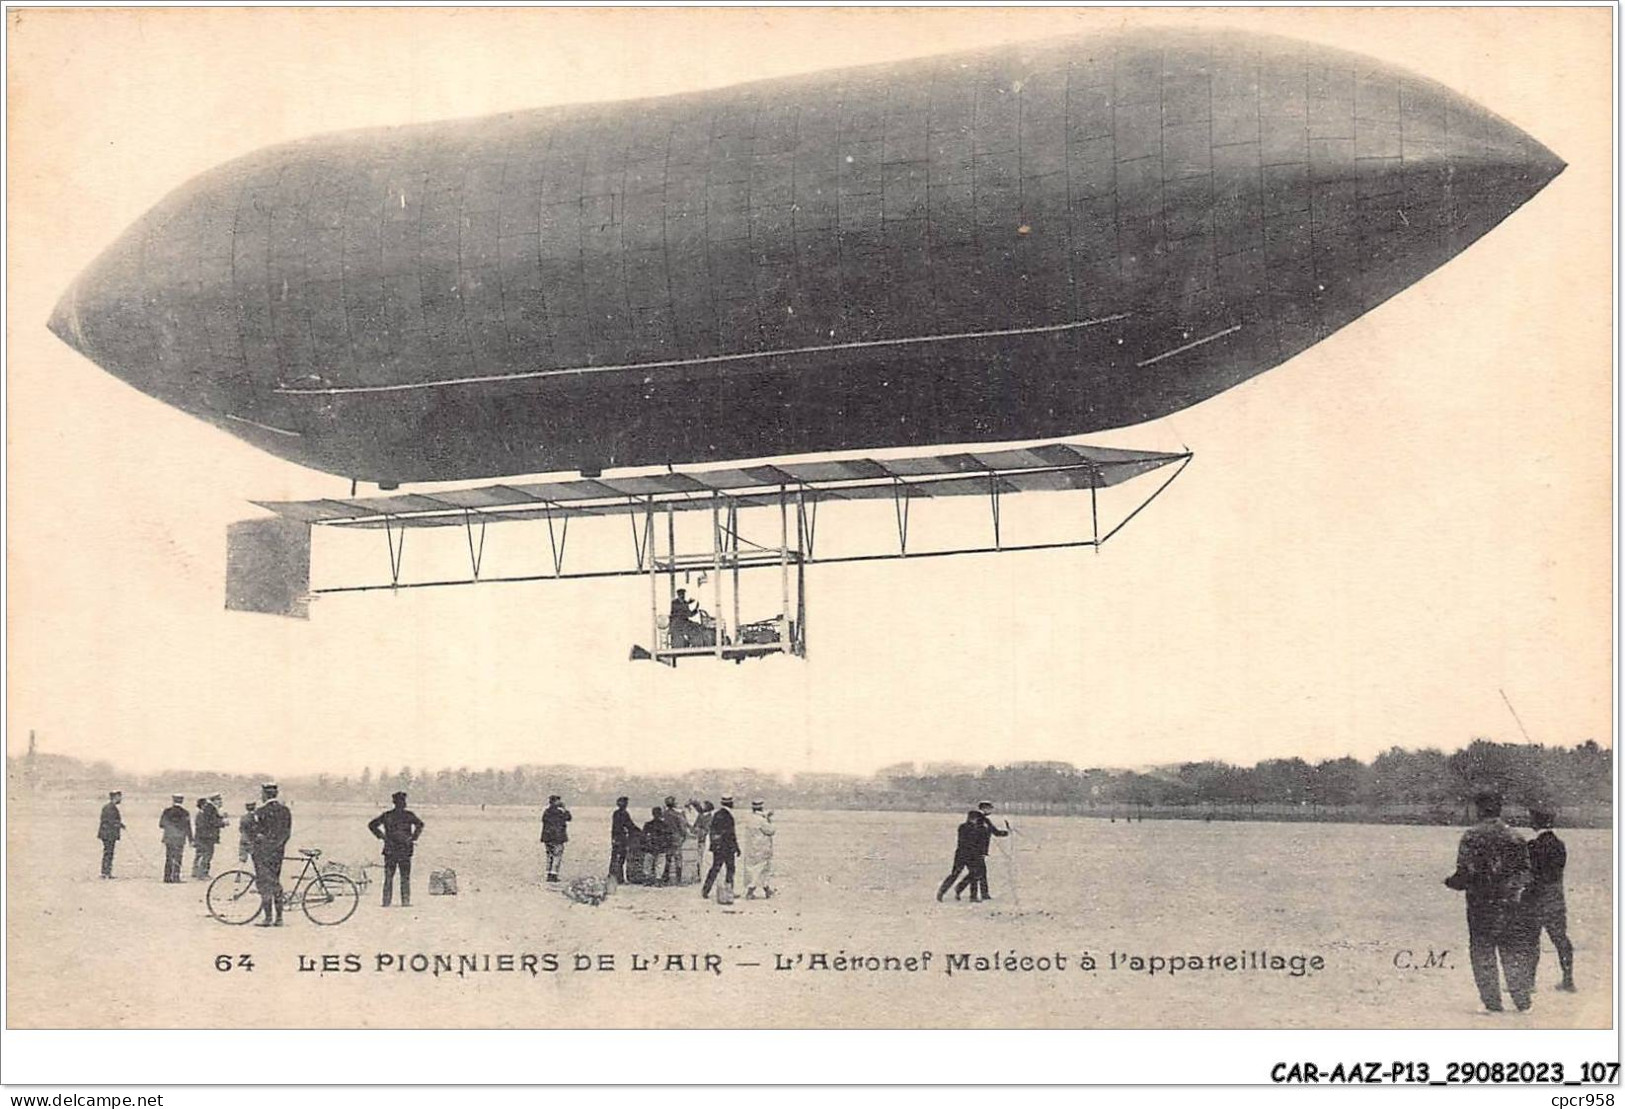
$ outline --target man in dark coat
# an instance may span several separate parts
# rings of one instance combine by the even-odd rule
[[[262,787],[262,799],[255,813],[251,851],[253,857],[257,887],[262,901],[262,918],[259,926],[282,926],[282,891],[280,876],[287,843],[291,837],[292,821],[291,811],[279,800],[279,787],[274,783],[265,783]]]
[[[164,883],[180,883],[185,846],[194,839],[189,812],[183,807],[184,795],[172,795],[172,804],[161,813],[159,824],[165,855],[163,878]]]
[[[676,804],[675,796],[667,796],[664,801],[664,808],[661,812],[662,819],[666,822],[668,850],[663,879],[664,884],[681,885],[683,880],[682,867],[682,856],[683,846],[691,833],[688,821]]]
[[[546,852],[546,882],[559,882],[559,870],[568,838],[567,825],[572,816],[558,795],[551,795],[543,814],[540,840],[544,844]]]
[[[194,824],[194,862],[191,876],[195,880],[205,880],[209,878],[212,865],[212,858],[219,841],[220,833],[226,822],[218,807],[219,797],[197,799],[197,814]]]
[[[382,896],[382,906],[390,908],[396,872],[400,875],[401,907],[409,907],[411,864],[416,841],[423,831],[424,822],[406,808],[407,796],[406,792],[394,792],[392,796],[393,808],[382,813],[369,822],[368,830],[382,842],[385,875]]]
[[[656,807],[651,810],[652,814],[651,820],[645,823],[642,830],[643,876],[646,884],[655,885],[662,883],[661,866],[669,848],[670,830],[661,808]]]
[[[727,884],[731,893],[735,880],[735,859],[740,853],[732,808],[734,801],[731,796],[725,796],[721,799],[721,807],[714,812],[709,830],[709,837],[713,860],[702,888],[702,898],[708,898],[712,887],[719,873],[725,869]]]
[[[116,845],[125,826],[119,809],[122,798],[122,791],[110,791],[108,802],[101,808],[98,837],[103,847],[101,867],[101,879],[112,879],[112,867]]]
[[[994,806],[990,801],[979,802],[977,813],[980,822],[974,833],[976,851],[967,874],[956,889],[956,899],[967,886],[971,887],[972,901],[991,899],[988,880],[987,860],[993,836],[1004,837],[1009,835],[1008,823],[1002,831],[993,823],[992,814]]]
[[[1532,915],[1531,925],[1537,945],[1542,929],[1550,936],[1557,953],[1563,978],[1557,989],[1567,992],[1575,992],[1573,976],[1573,947],[1566,930],[1566,904],[1564,890],[1564,872],[1566,865],[1566,847],[1553,831],[1555,816],[1552,812],[1531,810],[1531,825],[1540,833],[1528,845],[1532,883],[1524,899]]]
[[[250,861],[254,826],[257,803],[249,800],[245,805],[245,813],[239,818],[238,825],[239,836],[238,857],[239,863]]]
[[[952,871],[939,887],[936,900],[941,901],[962,872],[971,871],[978,856],[980,813],[976,810],[969,810],[965,821],[958,826],[955,851]],[[979,901],[979,890],[972,890],[972,901]],[[959,896],[956,892],[956,901]]]
[[[1501,977],[1504,970],[1507,988],[1519,1012],[1529,1009],[1538,957],[1538,934],[1530,926],[1530,915],[1522,900],[1531,880],[1527,843],[1501,820],[1501,796],[1496,792],[1481,792],[1474,800],[1480,821],[1461,835],[1456,871],[1444,880],[1447,887],[1465,892],[1470,958],[1474,979],[1486,1011],[1502,1012]]]
[[[617,798],[616,807],[612,816],[611,841],[611,855],[608,874],[618,883],[624,884],[627,880],[625,869],[629,842],[632,836],[637,830],[637,824],[628,811],[629,797],[624,796]]]

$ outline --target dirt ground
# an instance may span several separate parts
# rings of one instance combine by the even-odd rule
[[[578,905],[543,884],[537,810],[420,807],[428,826],[417,853],[412,908],[380,908],[380,871],[349,922],[319,928],[294,911],[282,930],[224,926],[206,914],[203,882],[163,885],[156,823],[162,798],[128,798],[114,881],[98,880],[97,802],[22,797],[11,804],[7,885],[8,1021],[19,1028],[324,1027],[818,1027],[1305,1028],[1608,1027],[1612,973],[1610,832],[1569,829],[1567,893],[1579,993],[1554,992],[1559,973],[1549,941],[1544,943],[1536,1004],[1530,1014],[1480,1017],[1467,961],[1462,896],[1445,889],[1459,828],[1021,818],[990,859],[993,902],[979,905],[934,900],[952,855],[957,814],[779,812],[774,900],[720,905],[700,899],[697,888],[624,887],[601,906]],[[353,867],[379,857],[364,822],[376,811],[291,798],[295,846],[312,846]],[[577,809],[563,875],[602,874],[607,867],[609,812]],[[456,869],[458,897],[429,896],[429,871]],[[236,865],[234,829],[217,853],[215,873]]]

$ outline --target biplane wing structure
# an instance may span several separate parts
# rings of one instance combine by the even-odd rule
[[[228,589],[227,608],[303,616],[305,599],[323,594],[640,575],[650,578],[652,649],[636,648],[633,655],[670,663],[690,654],[738,660],[773,653],[805,654],[805,567],[825,563],[1101,546],[1163,491],[1191,460],[1190,452],[1157,452],[1058,442],[1027,447],[892,458],[841,458],[571,479],[505,483],[379,496],[255,502],[280,518],[273,527],[234,530],[228,583],[281,567],[307,574],[301,588]],[[389,551],[389,581],[309,587],[310,533],[313,527],[382,530]],[[820,505],[888,501],[894,509],[897,543],[882,550],[819,555],[815,542]],[[1073,494],[1087,499],[1077,538],[1009,544],[1001,528],[1001,499],[1021,493]],[[987,498],[992,541],[910,549],[909,524],[915,506],[966,496]],[[525,522],[547,526],[551,558],[534,573],[481,577],[488,524]],[[631,526],[632,558],[619,568],[571,568],[566,562],[569,523],[575,518],[627,516]],[[467,535],[470,573],[467,577],[414,580],[403,577],[406,536],[415,529],[462,528]],[[724,578],[732,575],[733,620],[674,630],[663,619],[659,585],[664,576],[668,603],[676,591],[677,574],[708,571],[717,613],[722,613]],[[752,624],[739,620],[739,580],[742,570],[779,570],[783,605],[777,617]],[[1099,493],[1166,470],[1162,479],[1120,519],[1102,517]],[[710,549],[680,550],[673,521],[678,512],[711,514]],[[777,514],[777,542],[749,542],[741,539],[740,513]],[[276,558],[263,548],[286,544],[291,554]],[[245,537],[261,545],[242,550]]]

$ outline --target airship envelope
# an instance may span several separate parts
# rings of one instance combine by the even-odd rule
[[[481,119],[337,134],[272,147],[225,164],[184,184],[133,225],[64,294],[49,327],[68,344],[131,385],[287,459],[342,476],[394,483],[867,448],[1041,438],[1127,426],[1181,410],[1293,357],[1447,262],[1538,192],[1565,164],[1521,130],[1438,84],[1356,55],[1269,36],[1164,31],[1052,40],[646,100],[564,106]]]

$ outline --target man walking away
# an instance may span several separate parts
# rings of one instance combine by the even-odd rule
[[[210,876],[213,855],[218,843],[225,821],[217,806],[219,797],[197,799],[197,815],[194,824],[194,859],[192,875],[193,880],[207,880]]]
[[[609,875],[618,884],[625,884],[627,880],[625,869],[629,842],[637,827],[628,810],[629,798],[624,795],[616,799],[616,808],[612,816],[611,841],[611,854],[609,866]]]
[[[948,890],[963,873],[972,871],[977,857],[980,814],[977,810],[968,810],[966,820],[957,827],[956,847],[951,872],[941,884],[937,893],[937,900],[941,902]],[[972,891],[972,901],[980,901],[980,889]],[[961,885],[954,895],[958,901],[965,886]]]
[[[262,798],[255,815],[252,850],[257,885],[262,904],[262,918],[258,923],[264,927],[283,925],[282,890],[280,876],[287,843],[291,837],[292,821],[291,811],[278,799],[279,787],[274,783],[264,783],[262,787]]]
[[[772,814],[765,810],[765,801],[753,800],[751,804],[752,810],[747,824],[746,883],[746,900],[755,899],[756,888],[761,888],[765,898],[771,898],[774,892],[771,886],[775,828],[772,822]]]
[[[734,801],[732,796],[723,796],[721,800],[721,807],[714,812],[710,827],[710,841],[713,860],[702,888],[702,898],[708,898],[712,887],[720,871],[725,869],[728,892],[732,893],[735,881],[735,859],[740,853],[736,832],[735,820],[732,808]]]
[[[170,807],[166,808],[160,816],[159,825],[165,853],[163,879],[164,883],[177,883],[181,881],[181,871],[185,847],[193,838],[191,819],[183,804],[185,795],[175,794]]]
[[[239,864],[250,860],[257,802],[249,801],[245,803],[245,813],[239,818],[238,827],[239,834],[238,855]]]
[[[369,822],[368,830],[381,841],[385,872],[382,899],[382,907],[390,907],[396,873],[400,876],[401,907],[409,907],[411,866],[415,845],[425,825],[417,816],[406,808],[408,795],[404,792],[394,792],[392,796],[393,808],[382,813]]]
[[[542,816],[541,842],[546,846],[546,882],[559,882],[559,870],[568,838],[567,825],[572,816],[563,804],[559,795],[550,795],[548,805]]]
[[[109,791],[109,801],[101,808],[98,837],[103,847],[100,877],[103,879],[111,879],[113,862],[116,845],[125,826],[119,809],[122,798],[122,791]]]
[[[681,885],[683,881],[682,858],[683,847],[690,834],[690,828],[687,819],[677,807],[675,796],[666,796],[661,814],[667,826],[667,840],[668,850],[662,884]]]
[[[1445,880],[1447,887],[1465,892],[1470,955],[1474,979],[1486,1011],[1502,1012],[1500,980],[1504,970],[1507,988],[1519,1012],[1529,1009],[1538,952],[1538,932],[1531,943],[1527,908],[1520,903],[1531,880],[1528,845],[1501,820],[1501,796],[1495,792],[1482,792],[1474,799],[1479,821],[1461,836],[1456,871]]]
[[[1555,823],[1555,815],[1547,811],[1531,811],[1531,824],[1539,833],[1528,846],[1532,881],[1525,899],[1533,918],[1531,924],[1537,945],[1542,929],[1550,936],[1557,953],[1562,972],[1562,980],[1557,989],[1567,992],[1575,992],[1573,976],[1573,949],[1566,930],[1566,907],[1564,891],[1564,872],[1566,865],[1566,847],[1552,830]]]
[[[1009,835],[1008,823],[1003,831],[995,826],[992,819],[993,803],[985,801],[978,803],[979,825],[975,833],[977,850],[969,868],[969,872],[956,889],[956,897],[969,884],[972,889],[972,900],[991,900],[988,878],[987,860],[993,836],[1004,837]]]

